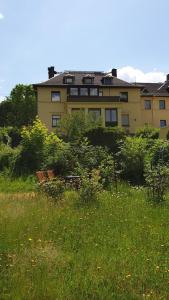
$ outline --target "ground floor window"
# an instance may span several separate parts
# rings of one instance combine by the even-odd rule
[[[57,127],[60,120],[60,115],[52,115],[52,127]]]
[[[90,108],[89,110],[88,108],[88,113],[95,119],[93,120],[98,120],[100,118],[101,114],[101,109],[94,108]]]
[[[160,120],[160,126],[161,128],[166,127],[167,123],[166,125],[166,120]]]
[[[105,109],[105,125],[108,126],[112,126],[110,127],[117,126],[118,122],[117,121],[117,109]]]
[[[129,126],[129,115],[127,114],[122,114],[122,120],[121,118],[122,124],[122,126],[127,127]]]

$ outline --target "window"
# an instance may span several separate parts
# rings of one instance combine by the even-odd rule
[[[99,96],[103,96],[103,91],[101,90],[99,90]]]
[[[66,78],[65,82],[68,84],[74,83],[73,82],[73,78]]]
[[[160,126],[161,128],[166,127],[166,120],[160,120]]]
[[[165,109],[165,100],[159,100],[159,109]]]
[[[75,80],[74,76],[68,75],[66,76],[64,76],[63,79],[63,83],[66,84],[73,84],[74,82],[74,78]]]
[[[78,88],[70,88],[70,95],[73,96],[78,96]]]
[[[58,115],[52,115],[52,127],[57,127],[60,120],[60,116]]]
[[[56,91],[57,92],[51,92],[51,98],[52,102],[59,102],[60,100],[60,92]]]
[[[129,115],[127,114],[122,114],[121,118],[122,116],[122,126],[127,127],[129,126]]]
[[[128,92],[121,92],[120,95],[120,101],[124,102],[128,102]]]
[[[98,89],[96,88],[90,88],[90,96],[98,96]]]
[[[88,96],[88,88],[80,88],[80,95],[83,96]]]
[[[151,108],[151,100],[145,100],[144,103],[144,107],[146,110],[150,110]]]
[[[88,113],[92,116],[94,120],[98,120],[101,115],[101,109],[94,108],[90,108],[89,110],[88,108]]]
[[[105,112],[105,125],[108,126],[116,126],[117,124],[117,109],[106,109]]]
[[[111,85],[112,83],[112,77],[104,77],[103,80],[103,84],[106,85]]]
[[[89,77],[84,77],[83,79],[83,83],[86,84],[92,84],[94,79],[95,78]]]

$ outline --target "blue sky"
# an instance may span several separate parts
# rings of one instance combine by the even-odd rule
[[[0,0],[0,99],[9,94],[11,89],[18,83],[36,83],[47,79],[47,67],[53,64],[58,71],[77,69],[78,70],[100,70],[107,71],[114,67],[119,69],[119,77],[130,80],[145,81],[159,81],[163,80],[166,73],[169,73],[168,57],[169,41],[168,35],[169,23],[168,13],[169,9],[169,0],[103,0],[87,0],[83,1],[79,0],[33,0]]]

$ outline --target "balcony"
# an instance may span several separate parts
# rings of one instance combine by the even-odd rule
[[[91,103],[95,102],[99,103],[110,102],[108,103],[119,102],[126,102],[126,99],[123,98],[119,96],[78,96],[80,95],[76,96],[72,96],[70,94],[67,98],[67,102],[74,102],[78,103],[83,102],[83,103],[87,102],[91,102]]]

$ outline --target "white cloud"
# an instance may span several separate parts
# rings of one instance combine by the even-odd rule
[[[5,101],[5,97],[0,95],[0,101],[1,103],[4,99]]]
[[[4,17],[4,16],[1,12],[0,14],[0,19],[3,19]]]
[[[150,71],[152,72],[147,72],[147,73],[139,69],[134,68],[130,66],[126,66],[119,69],[118,70],[118,78],[122,79],[129,82],[164,82],[166,79],[166,74],[162,72],[160,72],[156,70]]]

